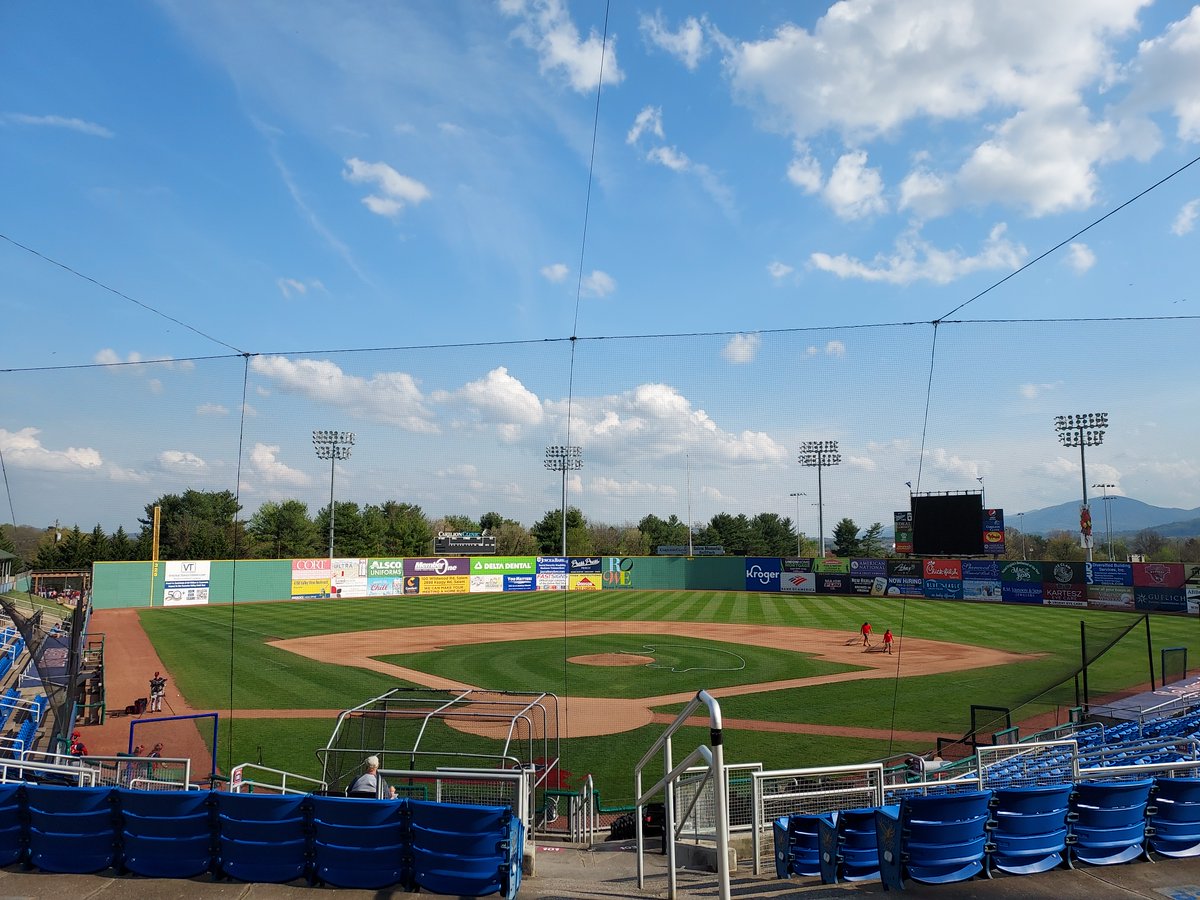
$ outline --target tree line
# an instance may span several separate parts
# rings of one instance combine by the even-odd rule
[[[99,524],[89,531],[56,525],[43,529],[0,527],[0,549],[19,556],[18,568],[77,569],[102,561],[151,559],[154,509],[160,507],[159,559],[244,559],[325,557],[329,552],[329,505],[310,515],[307,505],[300,500],[266,501],[247,519],[232,492],[187,490],[179,494],[165,494],[145,505],[136,535],[120,527],[108,534]],[[337,502],[334,507],[334,555],[340,557],[395,557],[432,555],[437,532],[486,532],[496,538],[498,556],[558,555],[562,540],[562,512],[552,508],[530,527],[490,511],[476,519],[466,515],[428,516],[419,505],[390,500],[379,504]],[[798,531],[790,519],[771,512],[754,515],[719,513],[691,530],[692,546],[720,545],[729,556],[820,556],[819,541]],[[587,519],[576,506],[567,509],[567,555],[652,556],[661,545],[688,546],[688,524],[672,514],[665,519],[650,513],[634,524],[615,525]],[[1007,529],[1005,560],[1079,561],[1086,558],[1076,535],[1060,531],[1043,536]],[[1113,557],[1119,561],[1139,553],[1148,561],[1200,561],[1200,539],[1165,538],[1150,529],[1131,537],[1114,539]],[[878,521],[862,531],[852,518],[843,518],[835,524],[825,550],[838,557],[888,557],[895,554]],[[1105,543],[1097,540],[1094,559],[1108,559]]]

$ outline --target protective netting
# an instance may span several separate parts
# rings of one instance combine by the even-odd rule
[[[1188,674],[1188,647],[1161,648],[1161,683],[1165,686],[1186,679]]]

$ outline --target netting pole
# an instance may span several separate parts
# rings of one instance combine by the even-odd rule
[[[1153,658],[1150,619],[1149,613],[1144,616],[1145,623],[1147,655],[1150,675],[1151,687],[1152,692],[1156,689],[1155,684],[1154,660]]]
[[[1081,655],[1082,661],[1083,709],[1085,716],[1088,712],[1089,700],[1088,667],[1086,627],[1086,621],[1081,619],[1080,626]]]

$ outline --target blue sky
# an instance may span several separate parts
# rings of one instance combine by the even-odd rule
[[[839,439],[844,463],[824,476],[825,520],[889,521],[913,482],[925,490],[987,489],[987,501],[1012,513],[1078,497],[1079,457],[1055,441],[1054,415],[1106,409],[1113,423],[1103,445],[1088,453],[1088,480],[1160,506],[1200,507],[1195,349],[1200,298],[1194,295],[1200,165],[1194,166],[955,314],[936,330],[929,324],[1200,154],[1200,9],[1181,2],[867,2],[613,5],[604,42],[604,3],[555,0],[372,3],[245,2],[0,7],[0,233],[160,312],[160,316],[2,240],[0,298],[8,337],[0,383],[0,438],[16,522],[133,525],[144,504],[166,490],[238,488],[247,511],[265,500],[299,496],[314,510],[327,501],[329,473],[309,446],[312,428],[355,430],[359,443],[336,472],[339,499],[418,501],[430,514],[500,512],[530,524],[558,502],[558,485],[542,465],[543,447],[568,439],[585,449],[570,499],[596,520],[620,524],[651,512],[705,520],[717,511],[797,515],[791,491],[816,495],[815,474],[795,464],[800,440]],[[1030,320],[1163,316],[1159,321],[1034,323]],[[815,533],[815,510],[801,506],[800,527]],[[604,83],[595,107],[603,43]]]

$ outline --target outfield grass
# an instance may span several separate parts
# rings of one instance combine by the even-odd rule
[[[1134,621],[1132,614],[994,604],[701,591],[611,592],[536,595],[479,595],[265,603],[141,611],[140,619],[179,689],[196,708],[347,708],[405,683],[369,671],[312,661],[265,645],[270,639],[326,634],[336,648],[338,633],[393,627],[500,622],[594,620],[736,623],[818,628],[852,636],[865,618],[880,632],[889,627],[898,635],[995,647],[1035,656],[1017,665],[932,676],[904,678],[902,647],[898,679],[867,680],[727,698],[721,706],[726,717],[961,734],[968,727],[970,703],[1015,707],[1060,682],[1079,665],[1079,621],[1088,621],[1094,642],[1102,631]],[[481,686],[560,692],[565,679],[573,694],[592,675],[608,682],[605,696],[623,696],[627,670],[566,665],[566,656],[612,650],[611,636],[534,642],[548,655],[534,670],[523,671],[508,648],[494,644],[468,645],[425,656],[419,667]],[[913,748],[884,742],[831,739],[745,731],[729,735],[730,760],[780,766],[859,761]],[[328,739],[333,720],[239,720],[234,730],[234,761],[256,761],[260,745],[267,765],[311,773],[316,764],[313,750]],[[592,771],[606,792],[619,792],[631,766],[662,728],[652,726],[616,736],[568,741],[564,749],[571,771]],[[1140,628],[1089,670],[1092,696],[1148,682],[1145,634]],[[1194,618],[1152,617],[1155,666],[1160,646],[1188,646],[1193,666],[1200,658],[1200,631]],[[784,677],[797,677],[798,653],[735,647],[734,652],[788,669]],[[1073,705],[1074,687],[1069,680],[1026,713]],[[746,668],[744,677],[722,684],[763,681],[762,671]],[[716,686],[716,673],[681,690]],[[649,696],[667,692],[657,687],[634,695]],[[665,642],[664,635],[647,635],[644,642]],[[414,656],[405,656],[401,664],[414,666]]]
[[[464,645],[439,651],[376,657],[383,661],[490,689],[532,692],[546,691],[549,685],[566,685],[571,696],[590,697],[636,698],[745,684],[839,673],[865,668],[828,662],[803,653],[772,648],[732,644],[685,636],[616,634]],[[574,656],[600,653],[651,656],[652,663],[623,666],[599,666],[565,662]]]

